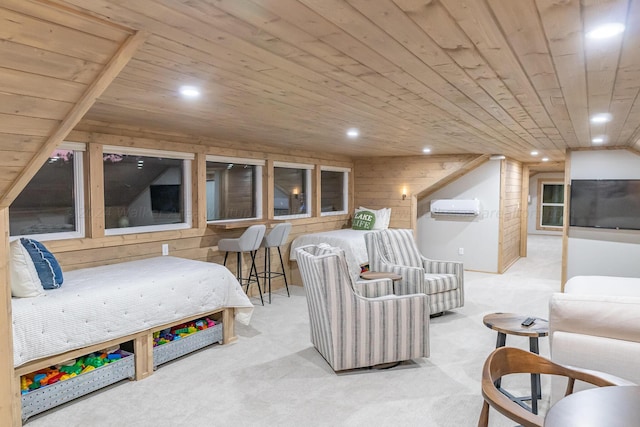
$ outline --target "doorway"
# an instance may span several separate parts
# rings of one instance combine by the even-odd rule
[[[521,257],[526,257],[528,253],[529,236],[553,236],[562,237],[564,224],[564,206],[567,195],[565,187],[564,162],[553,162],[553,164],[543,163],[527,164],[523,165],[523,180],[522,184],[523,204],[524,211],[522,216],[521,231]]]

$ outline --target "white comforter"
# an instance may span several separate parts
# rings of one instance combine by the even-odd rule
[[[42,297],[12,299],[14,362],[16,367],[33,360],[121,337],[191,316],[201,314],[225,307],[236,307],[236,319],[243,324],[248,324],[253,310],[253,306],[235,278],[227,268],[217,264],[173,257],[160,257],[71,271],[64,274],[64,282],[61,288],[47,291]]]
[[[295,261],[295,249],[302,246],[313,244],[327,243],[332,246],[341,248],[345,251],[345,255],[350,271],[359,272],[362,264],[368,263],[368,256],[363,235],[371,231],[366,230],[340,229],[324,232],[313,233],[297,237],[292,243],[290,253],[290,259]]]

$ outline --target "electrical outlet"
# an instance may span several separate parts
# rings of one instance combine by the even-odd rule
[[[459,248],[458,251],[458,255],[464,255],[464,248]]]
[[[162,254],[163,256],[167,256],[169,253],[169,248],[168,244],[162,244]]]

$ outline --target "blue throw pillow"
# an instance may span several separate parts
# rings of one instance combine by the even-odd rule
[[[33,239],[21,238],[20,241],[29,254],[33,262],[41,282],[43,289],[55,289],[60,287],[63,282],[63,278],[62,269],[52,253],[46,249],[43,244]]]

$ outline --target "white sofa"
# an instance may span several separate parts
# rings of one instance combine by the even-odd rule
[[[551,358],[555,362],[609,373],[640,384],[640,278],[630,278],[603,276],[576,276],[566,282],[564,293],[555,293],[550,300],[549,315]],[[551,399],[553,403],[563,396],[565,384],[555,377],[552,381]],[[577,384],[576,391],[581,388]]]

